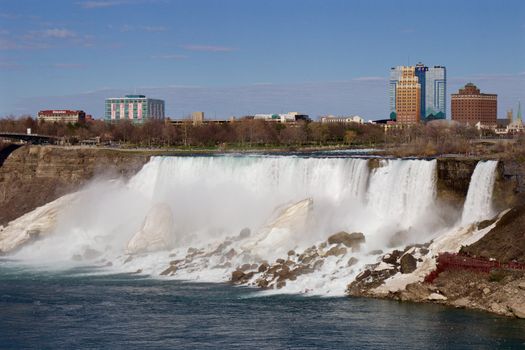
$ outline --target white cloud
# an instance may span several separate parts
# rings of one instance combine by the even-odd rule
[[[141,28],[147,32],[163,32],[168,30],[168,28],[163,26],[142,26]]]
[[[151,56],[152,59],[156,59],[173,60],[179,60],[188,58],[188,56],[179,54],[166,54],[162,55],[155,55]]]
[[[205,45],[187,44],[189,45],[183,45],[182,47],[187,50],[192,51],[215,52],[229,52],[237,50],[236,48],[229,47],[225,46]]]
[[[43,37],[56,38],[64,39],[67,38],[71,38],[76,37],[76,33],[70,30],[61,28],[53,28],[51,29],[47,29],[40,32],[39,32]]]
[[[82,7],[86,9],[106,8],[115,6],[129,4],[130,2],[131,1],[117,0],[111,0],[105,1],[101,0],[99,1],[93,0],[95,1],[87,1],[79,2],[78,4]]]
[[[52,64],[51,67],[59,69],[78,69],[85,68],[85,66],[84,64],[74,63],[54,63],[56,64]]]

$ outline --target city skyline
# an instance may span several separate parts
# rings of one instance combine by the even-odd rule
[[[359,114],[368,119],[387,118],[389,113],[388,69],[393,66],[415,64],[420,61],[430,65],[439,64],[447,67],[447,101],[451,93],[471,81],[484,90],[498,93],[498,117],[525,99],[525,5],[519,1],[508,1],[504,7],[488,1],[479,1],[474,9],[468,1],[445,1],[441,6],[413,1],[368,3],[360,1],[293,1],[253,3],[232,0],[218,3],[210,1],[181,2],[149,0],[98,1],[54,1],[45,5],[37,1],[13,2],[0,0],[0,77],[2,81],[0,95],[0,115],[36,114],[39,109],[58,108],[82,109],[98,118],[104,115],[104,98],[138,93],[165,100],[167,116],[182,117],[196,110],[203,110],[211,118],[224,118],[234,115],[282,112],[297,110],[315,117],[324,114]],[[429,26],[427,22],[433,18],[446,18],[446,25]],[[428,13],[434,16],[415,16],[416,12]],[[446,116],[450,119],[450,106],[448,102]]]

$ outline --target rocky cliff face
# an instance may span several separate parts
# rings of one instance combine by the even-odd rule
[[[479,160],[477,159],[469,159],[443,158],[437,160],[437,182],[438,198],[455,207],[461,207],[467,194],[472,174]],[[503,160],[498,163],[496,181],[494,191],[494,204],[498,210],[502,210],[516,204],[516,195],[525,193],[525,164],[511,160]]]
[[[137,172],[149,159],[149,155],[135,152],[117,151],[104,149],[70,148],[43,146],[24,146],[11,153],[5,160],[0,169],[0,221],[0,225],[5,225],[10,221],[69,192],[74,191],[96,176],[107,177],[129,176]]]

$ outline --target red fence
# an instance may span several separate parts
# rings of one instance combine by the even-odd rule
[[[431,283],[438,277],[439,273],[448,270],[470,270],[487,273],[494,269],[517,270],[525,270],[525,264],[515,263],[517,262],[501,263],[497,261],[475,258],[474,258],[453,253],[440,253],[437,258],[437,268],[425,277],[425,282]]]

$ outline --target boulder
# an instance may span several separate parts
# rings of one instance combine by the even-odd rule
[[[241,282],[241,280],[245,277],[245,273],[244,272],[239,270],[236,270],[232,272],[231,282],[236,283]]]
[[[269,267],[269,264],[264,262],[258,267],[258,272],[262,273],[263,272],[267,271]]]
[[[231,248],[228,252],[228,253],[225,254],[225,257],[229,260],[230,260],[237,254],[235,250],[236,249]]]
[[[447,300],[447,297],[446,297],[441,294],[435,293],[431,293],[427,298],[428,300],[433,301],[443,301]]]
[[[251,234],[251,230],[248,228],[243,228],[240,232],[238,236],[238,239],[243,239],[248,238]]]
[[[457,308],[465,308],[469,307],[471,303],[468,298],[464,297],[459,299],[458,299],[452,302],[452,305],[456,307]]]
[[[325,254],[325,256],[337,256],[344,255],[347,253],[347,249],[345,247],[335,246],[328,250]]]
[[[383,254],[383,251],[379,249],[377,250],[373,250],[367,253],[369,254],[366,254],[372,256],[376,255],[380,255]]]
[[[400,272],[404,274],[411,273],[416,270],[417,266],[417,260],[410,254],[405,254],[401,257],[400,262]]]
[[[513,303],[515,304],[509,305],[510,310],[511,310],[515,317],[522,319],[524,319],[525,317],[525,305],[523,304]]]
[[[347,248],[358,249],[360,244],[365,243],[365,237],[363,233],[359,232],[349,233],[342,231],[332,235],[328,239],[328,244],[344,244]]]
[[[176,273],[177,269],[177,266],[175,265],[170,265],[168,268],[163,271],[162,271],[160,275],[164,276],[168,275],[172,275]]]
[[[356,264],[358,264],[356,263],[360,260],[356,259],[358,258],[352,257],[348,260],[347,266],[350,267]]]
[[[126,253],[129,254],[136,254],[140,253],[171,249],[174,245],[174,225],[173,216],[170,208],[167,204],[161,203],[152,207],[146,216],[146,217],[140,230],[132,237],[127,246]]]
[[[397,261],[402,254],[402,252],[398,250],[394,250],[392,253],[384,255],[382,259],[382,261],[389,264],[393,264],[393,265],[397,264]]]

